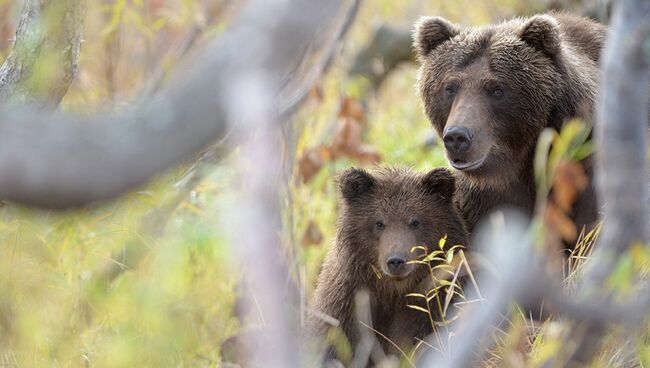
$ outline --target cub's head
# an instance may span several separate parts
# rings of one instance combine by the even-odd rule
[[[352,168],[345,171],[339,178],[339,186],[342,197],[342,209],[339,221],[339,243],[352,247],[347,252],[359,266],[370,263],[372,267],[384,277],[396,282],[410,285],[423,277],[422,272],[416,272],[416,265],[408,262],[416,259],[421,253],[411,251],[414,246],[425,246],[429,251],[436,247],[440,239],[447,235],[449,244],[466,244],[466,232],[453,203],[455,179],[447,169],[435,169],[423,175],[404,168],[383,168],[370,173],[364,170]]]
[[[444,143],[448,160],[451,166],[484,185],[497,186],[516,179],[521,169],[531,164],[525,160],[530,159],[541,130],[548,126],[559,128],[563,119],[576,113],[567,101],[568,93],[560,28],[555,18],[549,15],[539,15],[528,19],[517,19],[496,25],[474,28],[462,28],[440,17],[424,17],[419,20],[414,31],[414,46],[420,64],[418,86],[426,114]]]

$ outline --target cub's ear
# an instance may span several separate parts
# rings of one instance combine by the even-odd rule
[[[537,15],[530,18],[523,27],[520,35],[521,39],[529,45],[552,58],[559,53],[561,40],[560,39],[560,32],[558,23],[552,16],[546,15]]]
[[[414,47],[419,58],[420,57],[424,57],[442,43],[450,39],[459,33],[459,28],[452,23],[441,17],[434,16],[432,17],[422,17],[416,22],[414,32]]]
[[[361,169],[353,168],[348,168],[339,177],[338,181],[340,190],[344,199],[348,201],[356,199],[372,191],[372,190],[376,183],[375,178],[366,171]]]
[[[442,168],[438,168],[429,172],[423,177],[422,182],[426,192],[432,195],[440,195],[443,199],[451,201],[455,190],[455,178],[449,170]]]

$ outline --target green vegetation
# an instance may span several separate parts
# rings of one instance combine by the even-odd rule
[[[119,200],[72,212],[55,213],[3,204],[0,211],[0,367],[216,367],[221,359],[220,343],[244,327],[235,316],[241,270],[223,229],[228,227],[229,214],[241,195],[238,183],[246,179],[233,175],[232,157],[221,164],[205,164],[206,176],[187,193],[176,184],[184,175],[181,167]],[[481,24],[541,10],[543,1],[492,0],[480,2],[467,1],[413,2],[377,0],[365,2],[340,55],[318,87],[321,97],[311,97],[290,124],[299,134],[290,194],[285,210],[287,246],[293,249],[309,295],[323,258],[334,238],[338,193],[334,177],[343,168],[362,165],[356,157],[326,150],[322,165],[305,184],[298,161],[308,150],[332,145],[341,122],[341,102],[346,98],[362,100],[365,107],[357,123],[361,128],[362,143],[372,150],[372,157],[381,156],[381,164],[410,166],[421,171],[447,165],[440,145],[425,145],[432,132],[415,92],[416,65],[404,64],[394,71],[377,93],[367,91],[363,79],[346,77],[354,53],[366,43],[378,21],[407,26],[420,14],[439,14],[464,24]],[[89,13],[78,78],[62,103],[65,110],[78,110],[89,105],[104,110],[110,100],[118,107],[144,86],[147,78],[156,77],[152,63],[168,71],[177,61],[177,53],[162,46],[167,38],[177,40],[197,26],[213,37],[224,29],[228,14],[222,1],[212,9],[209,18],[216,17],[216,24],[204,29],[203,4],[194,1],[110,2],[95,0],[88,3]],[[569,327],[560,321],[536,322],[520,311],[515,311],[505,329],[494,333],[497,344],[485,361],[487,367],[541,367],[558,353]],[[650,352],[647,328],[641,336],[611,336],[594,367],[650,366]],[[636,275],[647,275],[650,270],[650,254],[639,245],[620,263],[607,286],[631,294],[629,286]],[[594,233],[585,235],[568,268],[569,284],[593,245]],[[569,140],[585,138],[573,124]],[[548,173],[539,173],[540,184],[548,191]],[[579,157],[585,151],[568,149],[568,156]],[[431,255],[452,263],[446,252]],[[553,170],[560,164],[559,156],[551,156]],[[0,9],[11,8],[7,1],[0,0]]]

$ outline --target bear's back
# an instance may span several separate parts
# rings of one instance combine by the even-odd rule
[[[590,19],[565,13],[550,13],[558,21],[564,40],[573,47],[580,53],[585,55],[595,62],[598,63],[605,40],[607,30],[605,26]]]

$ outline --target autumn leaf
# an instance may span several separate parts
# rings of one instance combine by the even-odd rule
[[[325,161],[331,159],[331,154],[328,148],[323,146],[319,146],[317,147],[311,148],[304,151],[298,162],[298,168],[299,174],[302,178],[304,183],[308,183],[321,169]]]
[[[348,97],[344,97],[341,101],[341,105],[339,113],[339,117],[344,118],[351,118],[360,123],[366,123],[366,118],[365,109],[360,101],[356,99]]]
[[[588,185],[588,178],[581,164],[576,162],[561,161],[556,168],[553,181],[552,194],[544,214],[544,220],[546,225],[551,232],[558,235],[566,242],[572,242],[576,240],[577,236],[577,228],[570,217],[572,207],[579,195]]]
[[[165,0],[150,0],[146,2],[150,14],[159,15],[159,11],[165,6]]]
[[[341,117],[338,122],[333,140],[330,146],[332,153],[336,156],[348,156],[357,152],[362,143],[362,127],[359,122],[349,117]]]
[[[324,98],[324,94],[322,86],[320,83],[316,83],[309,91],[309,98],[314,101],[318,103],[322,102]]]
[[[351,156],[360,162],[365,165],[371,165],[379,162],[383,159],[380,154],[376,148],[370,145],[362,144],[357,149]]]
[[[306,246],[309,245],[317,245],[321,243],[323,239],[323,235],[321,230],[317,223],[311,220],[308,224],[303,235],[302,240],[302,244]]]
[[[545,211],[544,218],[545,223],[549,230],[559,234],[563,240],[570,242],[575,241],[577,236],[577,230],[576,226],[563,210],[552,202],[550,202],[547,206]]]
[[[576,162],[561,162],[556,169],[553,186],[553,199],[557,206],[566,212],[570,211],[571,207],[575,202],[579,193],[587,187],[588,183],[588,179],[581,164]]]
[[[304,184],[309,182],[314,175],[318,172],[325,162],[338,158],[347,157],[358,161],[363,165],[370,165],[375,164],[381,161],[382,157],[378,150],[374,146],[363,143],[363,133],[366,126],[364,122],[366,120],[364,107],[358,100],[347,97],[341,100],[341,107],[339,113],[339,118],[336,125],[333,138],[329,146],[320,146],[315,148],[307,149],[303,154],[299,160],[299,172],[303,179]],[[320,92],[313,90],[312,91],[317,97]]]

